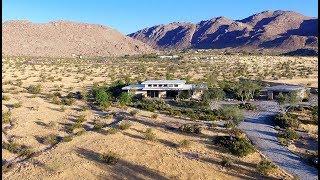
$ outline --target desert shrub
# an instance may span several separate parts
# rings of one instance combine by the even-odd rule
[[[103,128],[104,124],[101,122],[94,122],[93,130],[98,131],[99,131]]]
[[[124,122],[120,123],[118,127],[120,130],[124,130],[128,129],[133,125],[129,122]]]
[[[61,101],[59,97],[57,96],[53,96],[52,99],[52,103],[55,104],[60,105],[61,103]]]
[[[242,120],[243,122],[244,118],[243,111],[238,108],[239,107],[233,106],[225,106],[219,109],[220,113],[220,114],[223,118],[223,119],[227,120],[231,120],[235,125],[238,125]]]
[[[213,139],[213,143],[216,145],[219,145],[229,150],[229,152],[236,156],[243,157],[254,152],[255,151],[254,147],[251,143],[250,141],[245,138],[242,138],[230,136],[218,136]]]
[[[236,125],[231,121],[227,121],[224,125],[225,128],[231,128],[231,129],[236,127]]]
[[[57,135],[51,134],[50,135],[44,136],[41,138],[41,142],[44,144],[53,145],[57,144],[59,141],[59,137]]]
[[[253,104],[247,102],[245,103],[240,103],[238,107],[241,109],[252,110],[257,110],[257,106]]]
[[[70,98],[62,98],[61,103],[65,105],[70,106],[74,104],[75,100],[76,99]]]
[[[33,152],[31,148],[27,146],[18,144],[13,142],[9,142],[11,143],[4,143],[2,144],[2,148],[8,150],[9,152],[17,154],[21,156],[30,156]]]
[[[107,164],[112,165],[116,164],[117,163],[119,159],[119,155],[118,154],[111,151],[110,151],[107,153],[102,154],[99,156],[99,160]]]
[[[107,131],[108,134],[114,134],[118,132],[118,129],[116,128],[109,128]]]
[[[69,135],[68,136],[64,136],[62,140],[64,142],[71,142],[73,140],[73,136]]]
[[[231,158],[227,157],[223,157],[220,163],[221,165],[221,166],[225,167],[229,167],[232,166],[233,162]]]
[[[79,116],[75,119],[75,123],[80,123],[80,124],[86,121],[86,116],[85,115],[81,115]]]
[[[20,102],[16,103],[15,103],[12,105],[14,108],[18,108],[22,106],[22,103]]]
[[[277,136],[287,139],[294,140],[299,138],[299,136],[297,132],[292,129],[288,128],[287,127],[283,133],[279,133],[279,135]]]
[[[276,124],[282,128],[293,127],[297,128],[298,126],[299,128],[300,122],[297,117],[298,116],[291,115],[288,113],[281,113],[277,115],[274,120]]]
[[[157,119],[158,115],[159,114],[152,114],[151,118],[156,119]]]
[[[187,139],[180,141],[179,143],[179,147],[184,148],[189,148],[191,146],[192,142],[189,140],[185,140]]]
[[[27,88],[28,93],[35,94],[39,94],[41,92],[42,88],[40,84],[36,85],[31,85],[28,87]]]
[[[181,132],[188,133],[201,134],[201,131],[202,129],[199,125],[195,124],[183,124],[183,125],[179,127],[179,129]]]
[[[144,133],[144,135],[145,139],[151,141],[155,141],[156,139],[156,135],[151,128],[148,128]]]
[[[86,132],[83,128],[82,130],[78,131],[75,133],[74,134],[75,136],[79,136],[84,134]]]
[[[11,122],[11,112],[9,111],[3,113],[2,111],[2,122],[3,124],[7,124]]]
[[[7,101],[11,100],[10,99],[10,97],[6,95],[2,95],[2,100]]]
[[[138,110],[133,110],[131,111],[130,112],[131,117],[132,116],[136,116],[138,112]]]
[[[262,160],[262,162],[261,160],[257,166],[257,168],[258,172],[262,174],[263,175],[267,175],[273,172],[277,167],[271,162],[265,159]]]
[[[288,139],[282,137],[278,137],[278,138],[280,145],[284,146],[288,146],[290,143]]]

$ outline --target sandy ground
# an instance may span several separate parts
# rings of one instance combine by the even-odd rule
[[[18,164],[8,172],[3,174],[5,179],[151,179],[254,179],[261,178],[255,167],[261,160],[260,154],[257,152],[244,158],[237,158],[211,144],[211,137],[223,134],[222,130],[205,130],[203,136],[191,136],[174,132],[164,128],[162,124],[175,122],[186,123],[184,120],[161,116],[156,120],[144,117],[142,113],[136,120],[132,120],[133,124],[130,129],[113,134],[105,134],[89,131],[82,135],[76,137],[70,142],[63,142],[36,157]],[[163,61],[136,61],[132,60],[124,61],[120,60],[108,61],[102,63],[64,60],[55,60],[25,61],[21,58],[8,58],[2,60],[3,68],[2,78],[4,83],[2,95],[9,99],[2,100],[3,113],[7,111],[14,103],[20,103],[21,107],[12,108],[12,119],[14,123],[13,129],[6,129],[7,137],[20,144],[30,146],[35,152],[48,146],[36,140],[40,137],[51,134],[66,136],[65,127],[74,117],[82,114],[86,116],[87,122],[92,122],[95,118],[105,122],[114,121],[114,119],[105,119],[100,115],[107,112],[97,112],[93,110],[82,110],[86,103],[78,100],[71,106],[65,106],[65,111],[61,111],[61,105],[53,104],[51,99],[46,98],[47,93],[59,92],[63,95],[77,91],[85,92],[87,87],[96,82],[107,82],[118,79],[123,79],[128,76],[132,80],[138,79],[142,80],[146,77],[158,79],[165,76],[169,65],[175,68],[174,77],[178,78],[186,74],[194,79],[203,78],[206,73],[214,71],[213,67],[220,69],[222,74],[227,70],[229,74],[235,71],[235,64],[228,61],[236,57],[220,56],[221,60],[214,62],[197,61],[188,63],[184,62],[180,63]],[[97,157],[101,154],[110,150],[117,152],[121,156],[118,164],[111,166],[101,163]],[[153,128],[158,141],[152,142],[145,140],[142,132],[148,128]],[[26,86],[39,84],[43,87],[41,94],[34,95],[27,93]],[[224,168],[219,164],[223,156],[232,157],[234,165],[228,168]],[[191,148],[177,148],[176,144],[185,139],[192,141]],[[2,160],[10,160],[18,156],[3,149]],[[271,177],[288,178],[281,170],[277,170]],[[316,59],[311,58],[304,60],[306,67],[312,66]],[[270,66],[271,58],[266,57],[261,66]],[[247,57],[247,59],[238,58],[236,62],[243,63],[256,57]],[[51,122],[55,122],[55,126],[51,128],[45,126]],[[295,59],[285,57],[283,61],[292,61]],[[120,111],[112,108],[107,111]],[[251,60],[253,65],[256,60]],[[44,81],[41,77],[46,77]],[[3,129],[8,125],[3,125]]]

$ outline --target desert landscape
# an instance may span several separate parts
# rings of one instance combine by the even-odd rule
[[[209,120],[207,123],[182,119],[162,114],[154,113],[126,106],[122,107],[117,102],[105,109],[97,109],[84,98],[95,84],[111,84],[119,79],[131,83],[147,79],[161,79],[165,78],[182,79],[192,82],[201,82],[214,75],[218,80],[229,79],[237,79],[241,77],[254,78],[265,80],[285,80],[289,76],[290,80],[298,79],[301,84],[317,87],[317,58],[311,57],[264,56],[248,55],[226,55],[209,52],[196,53],[192,52],[181,53],[178,60],[162,60],[153,55],[82,59],[72,58],[3,57],[2,61],[3,69],[2,115],[3,129],[3,142],[9,143],[9,147],[3,147],[4,179],[34,178],[41,179],[45,177],[51,179],[76,179],[80,178],[89,179],[112,177],[116,179],[128,178],[157,179],[210,179],[214,178],[221,179],[254,179],[263,177],[258,171],[256,166],[264,157],[257,151],[244,157],[239,157],[229,154],[222,148],[213,144],[212,139],[216,136],[226,135],[233,132],[229,128],[211,126]],[[175,127],[194,122],[199,122],[204,129],[200,135],[191,135],[171,130],[166,127],[171,125]],[[120,158],[119,163],[113,166],[105,165],[98,156],[109,151],[116,152]],[[293,178],[290,174],[278,167],[277,169],[268,175],[269,178]],[[152,141],[145,137],[145,132],[148,128],[152,129],[155,137]],[[220,163],[227,158],[234,162],[232,166],[225,167]],[[79,120],[81,124],[70,132],[67,128]],[[102,128],[98,131],[94,129],[96,122],[102,123]],[[121,130],[121,123],[129,123],[128,127]],[[182,145],[184,141],[188,142],[187,148]],[[77,98],[76,94],[81,94],[82,98]],[[288,71],[286,64],[290,67]]]
[[[34,1],[28,4],[14,0],[4,2],[2,33],[2,175],[4,180],[36,179],[65,180],[91,179],[156,179],[198,180],[217,179],[281,179],[292,180],[301,179],[314,180],[318,178],[318,18],[313,8],[315,3],[277,2],[275,6],[262,1],[246,3],[233,1],[229,4],[208,2],[196,3],[172,1],[169,6],[162,2],[133,2],[124,0],[120,3],[113,1],[104,2],[58,1],[50,2]],[[288,7],[288,10],[274,10],[275,7]]]

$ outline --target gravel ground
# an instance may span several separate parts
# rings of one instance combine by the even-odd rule
[[[307,164],[298,156],[290,152],[287,148],[280,145],[277,139],[277,131],[273,127],[272,116],[274,116],[278,110],[277,103],[270,101],[266,102],[259,102],[261,108],[259,112],[249,112],[245,113],[246,120],[240,124],[239,128],[245,131],[249,138],[261,152],[269,158],[276,164],[288,172],[299,177],[299,179],[311,180],[318,179],[318,170],[315,168]]]

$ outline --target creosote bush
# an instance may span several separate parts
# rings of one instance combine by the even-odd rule
[[[11,112],[9,111],[3,113],[2,111],[2,123],[7,124],[9,124],[11,121]]]
[[[257,168],[258,172],[262,174],[263,175],[267,175],[273,172],[277,167],[271,162],[265,159],[262,160],[262,162],[261,160],[257,166]]]
[[[128,129],[133,125],[129,122],[128,121],[120,123],[118,127],[120,130],[124,130]]]
[[[157,119],[158,115],[159,114],[152,114],[151,118],[153,119]]]
[[[112,128],[114,127],[110,128],[107,130],[108,135],[109,134],[114,134],[118,132],[118,129],[116,128]]]
[[[181,132],[188,133],[201,134],[201,131],[202,129],[199,125],[195,124],[184,124],[180,126],[179,129]]]
[[[220,163],[222,164],[220,165],[224,167],[228,167],[232,166],[233,162],[231,158],[227,157],[223,157]]]
[[[241,157],[243,157],[254,152],[255,150],[254,146],[252,145],[250,141],[245,138],[236,137],[230,136],[218,136],[213,139],[213,144],[221,146],[227,149],[234,155]]]
[[[192,142],[189,140],[185,139],[179,142],[179,147],[184,148],[189,148],[191,146]]]
[[[31,85],[27,87],[27,89],[28,93],[35,94],[39,94],[41,92],[42,88],[40,84],[36,85]]]
[[[112,165],[116,164],[117,163],[119,159],[119,155],[117,153],[110,151],[109,152],[101,154],[99,157],[99,160],[107,164]]]
[[[144,132],[144,136],[146,140],[152,141],[156,141],[156,135],[151,128],[150,128],[146,129],[146,131]]]

